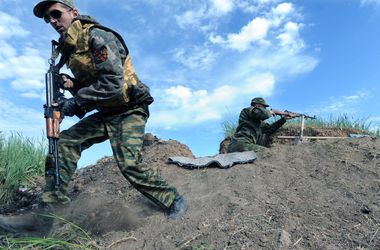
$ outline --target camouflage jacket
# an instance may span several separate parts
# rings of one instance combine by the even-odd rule
[[[243,109],[240,114],[238,126],[234,135],[234,139],[248,139],[256,144],[262,145],[263,146],[267,146],[268,142],[269,136],[275,132],[286,122],[285,118],[282,118],[272,124],[269,124],[263,121],[271,117],[271,113],[267,109],[263,108],[253,107],[252,106]]]
[[[79,16],[74,21],[69,28],[64,38],[61,53],[66,59],[66,64],[75,77],[74,82],[74,87],[71,91],[79,106],[84,110],[89,111],[95,109],[102,111],[103,110],[128,106],[132,102],[137,100],[131,100],[131,93],[135,86],[144,86],[150,98],[150,103],[154,101],[149,94],[149,89],[141,83],[133,67],[128,49],[120,35],[113,31],[105,27],[100,25],[93,19],[87,16]]]

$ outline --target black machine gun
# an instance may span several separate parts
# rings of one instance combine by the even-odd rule
[[[59,72],[61,66],[61,62],[56,66],[54,57],[49,60],[50,67],[48,71],[45,75],[46,89],[46,103],[44,106],[44,116],[46,120],[46,127],[48,142],[49,142],[48,153],[53,157],[55,169],[54,175],[55,185],[57,191],[60,187],[60,166],[59,161],[58,142],[60,134],[60,123],[63,118],[63,116],[60,110],[59,101],[62,96],[63,98],[63,93],[60,92],[60,87],[63,86],[63,80]],[[53,40],[52,43],[52,54],[54,54],[57,47],[59,43]]]

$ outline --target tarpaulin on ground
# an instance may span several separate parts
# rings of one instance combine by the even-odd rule
[[[202,157],[192,158],[179,156],[169,157],[168,161],[171,163],[176,164],[182,167],[191,168],[204,168],[213,166],[223,168],[229,168],[236,164],[240,164],[249,163],[253,162],[257,157],[255,151],[248,151],[244,152],[237,152],[224,154],[220,154],[213,156]]]

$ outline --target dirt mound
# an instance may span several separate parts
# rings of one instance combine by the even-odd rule
[[[68,219],[88,230],[107,247],[113,245],[108,249],[380,249],[380,140],[371,137],[311,141],[296,145],[278,143],[258,153],[258,159],[252,164],[237,165],[228,169],[210,168],[189,170],[167,163],[168,156],[193,156],[188,147],[174,140],[163,141],[153,137],[145,145],[143,152],[146,163],[160,172],[165,179],[182,193],[189,203],[189,209],[185,216],[174,220],[168,218],[154,205],[139,193],[124,179],[112,158],[104,158],[93,165],[80,170],[76,173],[70,189],[70,195],[73,201],[62,213]]]

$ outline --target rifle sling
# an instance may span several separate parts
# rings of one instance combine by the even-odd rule
[[[58,57],[63,46],[63,42],[57,43],[59,42],[54,41],[54,42],[59,45],[52,51],[51,60],[54,62]],[[65,63],[67,57],[61,54],[60,60],[59,61],[57,65],[55,65],[55,69],[58,73],[61,68],[62,68]]]

